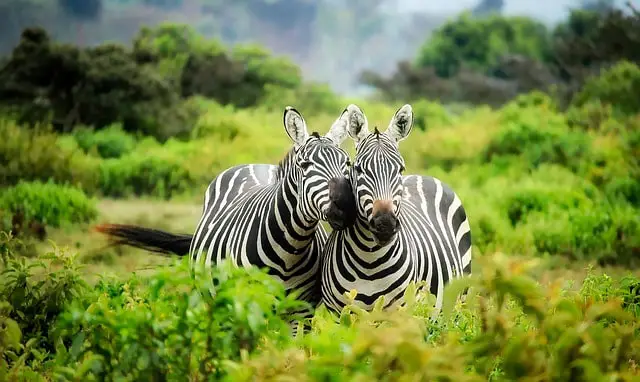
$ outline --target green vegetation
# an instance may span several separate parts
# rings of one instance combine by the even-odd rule
[[[450,285],[449,292],[472,285],[475,298],[460,306],[450,295],[440,320],[430,320],[434,296],[406,292],[413,297],[402,310],[363,312],[349,305],[337,320],[321,308],[314,319],[312,333],[295,338],[288,335],[287,312],[301,304],[285,294],[281,285],[262,272],[235,268],[224,262],[212,272],[217,288],[216,297],[204,299],[209,280],[203,277],[190,278],[186,260],[159,270],[151,277],[132,276],[125,279],[102,278],[92,288],[83,280],[72,255],[56,250],[38,262],[26,266],[9,252],[9,240],[1,243],[5,264],[0,292],[3,297],[0,375],[12,380],[78,380],[112,378],[129,380],[202,379],[246,380],[284,378],[302,380],[383,380],[440,378],[470,381],[534,378],[545,380],[599,380],[603,379],[630,380],[638,375],[640,341],[636,325],[640,311],[639,278],[625,278],[618,282],[605,275],[588,274],[578,291],[559,286],[543,290],[533,278],[528,265],[500,256],[482,259],[481,271],[462,283]],[[43,272],[47,275],[44,283],[37,280]]]
[[[24,29],[21,42],[0,69],[0,237],[0,380],[217,380],[418,380],[493,381],[636,380],[640,375],[640,274],[636,268],[640,257],[640,70],[631,29],[639,15],[613,14],[576,13],[552,34],[526,18],[460,18],[443,27],[415,57],[433,77],[412,77],[414,65],[391,80],[387,100],[343,99],[321,85],[305,82],[298,67],[258,46],[228,47],[180,25],[142,29],[130,47],[109,44],[80,48],[55,42],[40,28]],[[282,110],[288,103],[302,111],[311,130],[325,131],[350,101],[363,107],[372,126],[384,126],[400,104],[411,101],[416,114],[416,127],[401,148],[409,173],[432,174],[452,186],[468,209],[474,248],[473,277],[448,286],[443,315],[432,317],[433,296],[408,292],[410,303],[395,312],[363,312],[350,305],[337,318],[321,307],[312,321],[312,332],[293,338],[288,331],[289,312],[301,304],[261,271],[222,264],[213,270],[217,294],[207,298],[209,280],[191,276],[186,262],[155,256],[138,249],[110,247],[86,225],[104,222],[137,224],[178,232],[190,232],[198,221],[204,189],[219,171],[240,163],[278,163],[291,143],[282,130]],[[565,67],[560,89],[516,90],[493,107],[461,105],[462,99],[446,95],[454,81],[472,94],[477,91],[461,82],[471,72],[496,79],[495,65],[514,52],[551,67],[560,53],[583,60]],[[620,31],[620,50],[598,58],[582,48],[595,42],[602,48],[610,31]],[[455,302],[456,291],[472,286],[467,302]],[[473,51],[476,39],[487,44],[480,55]],[[468,38],[471,44],[459,47],[454,42]],[[353,154],[352,141],[344,145]]]
[[[0,209],[12,214],[22,213],[27,220],[34,220],[40,223],[54,227],[59,227],[63,225],[88,223],[97,217],[98,211],[93,200],[89,199],[82,191],[73,187],[58,185],[52,182],[45,183],[37,182],[20,182],[15,186],[3,191],[0,197]]]
[[[640,24],[640,13],[632,7],[629,13],[615,8],[604,10],[596,8],[590,10],[573,9],[567,20],[551,28],[525,17],[506,17],[495,14],[473,19],[467,12],[436,28],[431,39],[427,40],[414,60],[410,62],[402,62],[388,79],[370,71],[362,73],[362,81],[376,88],[383,99],[397,101],[427,97],[447,102],[456,102],[478,105],[502,106],[518,95],[537,90],[554,92],[561,106],[566,107],[588,79],[602,68],[607,68],[622,59],[639,64],[640,38],[636,32]],[[621,68],[613,76],[633,76],[629,69]]]

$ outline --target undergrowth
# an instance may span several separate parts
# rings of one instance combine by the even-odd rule
[[[639,280],[631,277],[618,280],[590,271],[576,292],[559,285],[543,287],[531,276],[535,262],[524,264],[500,255],[479,258],[479,270],[471,277],[448,285],[444,308],[437,317],[432,309],[434,296],[410,288],[406,305],[395,310],[365,312],[350,304],[338,317],[320,306],[311,322],[312,331],[293,338],[289,333],[289,313],[304,304],[285,294],[282,285],[258,269],[239,269],[226,262],[213,269],[210,275],[189,271],[187,261],[180,261],[145,277],[133,274],[126,281],[104,276],[93,286],[83,281],[73,255],[56,248],[40,260],[29,263],[11,253],[15,241],[5,234],[0,243],[2,258],[0,353],[1,380],[263,380],[334,381],[405,380],[496,381],[633,380],[640,377],[640,333],[636,319],[640,313]],[[464,304],[455,298],[465,286],[472,289]],[[211,298],[207,291],[214,284],[217,293]]]

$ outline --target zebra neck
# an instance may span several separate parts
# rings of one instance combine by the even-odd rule
[[[298,183],[294,176],[288,176],[283,179],[278,189],[267,219],[269,227],[273,230],[278,229],[290,250],[294,254],[298,254],[305,253],[312,243],[318,226],[319,221],[305,216],[303,211],[300,207],[300,199],[302,196],[298,189]]]

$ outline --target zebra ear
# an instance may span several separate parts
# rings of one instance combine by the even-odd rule
[[[306,123],[301,113],[291,106],[286,106],[284,111],[283,120],[285,130],[293,142],[296,148],[301,146],[305,143],[309,136]]]
[[[346,112],[347,124],[347,130],[349,134],[356,144],[365,137],[369,134],[368,123],[367,119],[363,111],[357,106],[353,104],[349,104],[343,113],[343,116]]]
[[[406,104],[397,110],[395,114],[391,120],[389,125],[385,133],[391,137],[397,142],[404,140],[408,136],[412,129],[414,120],[413,116],[412,105]]]
[[[342,113],[339,118],[337,118],[331,127],[329,131],[325,136],[330,139],[338,146],[340,146],[346,138],[348,134],[347,130],[348,124],[348,112],[346,108]]]

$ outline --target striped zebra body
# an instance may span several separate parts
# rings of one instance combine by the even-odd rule
[[[207,189],[203,213],[196,229],[190,247],[190,261],[192,265],[204,264],[207,270],[229,256],[237,266],[246,267],[255,266],[268,269],[269,273],[284,284],[289,289],[299,289],[303,300],[311,301],[316,298],[313,294],[320,253],[327,234],[323,226],[319,224],[319,219],[305,219],[294,203],[299,196],[292,178],[277,180],[278,167],[273,165],[258,164],[233,167],[226,170],[217,176]]]
[[[202,214],[193,234],[176,234],[150,228],[123,224],[100,224],[96,230],[109,236],[119,244],[124,244],[156,252],[188,256],[192,271],[204,266],[204,272],[210,274],[212,266],[229,257],[236,266],[266,268],[269,274],[284,284],[287,292],[298,290],[300,299],[309,302],[313,308],[320,300],[318,272],[320,257],[328,235],[319,221],[326,220],[333,229],[339,230],[351,223],[351,214],[343,212],[340,206],[351,206],[339,196],[348,186],[346,175],[349,164],[349,155],[339,147],[347,136],[346,109],[323,137],[316,133],[309,134],[301,113],[288,106],[284,113],[284,128],[294,144],[279,165],[259,164],[240,165],[221,171],[209,185],[205,193]],[[309,317],[313,311],[306,310],[300,313]],[[212,278],[209,291],[215,294]]]
[[[203,212],[190,244],[189,256],[192,267],[204,265],[205,271],[223,259],[230,258],[235,265],[242,267],[255,266],[268,269],[268,273],[283,283],[287,291],[297,290],[301,299],[315,305],[320,301],[318,273],[320,257],[328,235],[319,220],[326,220],[330,202],[328,185],[332,179],[345,178],[348,168],[349,156],[339,146],[346,137],[346,122],[343,116],[336,121],[327,135],[307,134],[305,121],[294,109],[288,109],[289,116],[285,111],[285,125],[287,132],[294,142],[294,146],[279,165],[257,164],[237,166],[223,171],[210,184],[205,194]]]
[[[397,111],[386,132],[368,132],[366,117],[358,108],[350,105],[349,132],[356,143],[356,157],[349,175],[357,206],[358,218],[355,224],[342,231],[334,231],[330,234],[323,255],[321,275],[322,302],[331,310],[339,311],[349,302],[344,293],[356,289],[355,303],[362,308],[370,310],[378,298],[384,296],[384,306],[389,307],[402,303],[404,292],[411,282],[427,281],[430,290],[436,297],[436,309],[441,307],[444,287],[450,280],[471,273],[471,235],[465,210],[459,198],[451,188],[435,177],[412,175],[403,176],[404,161],[398,150],[398,142],[408,136],[413,120],[411,108],[407,105]]]

